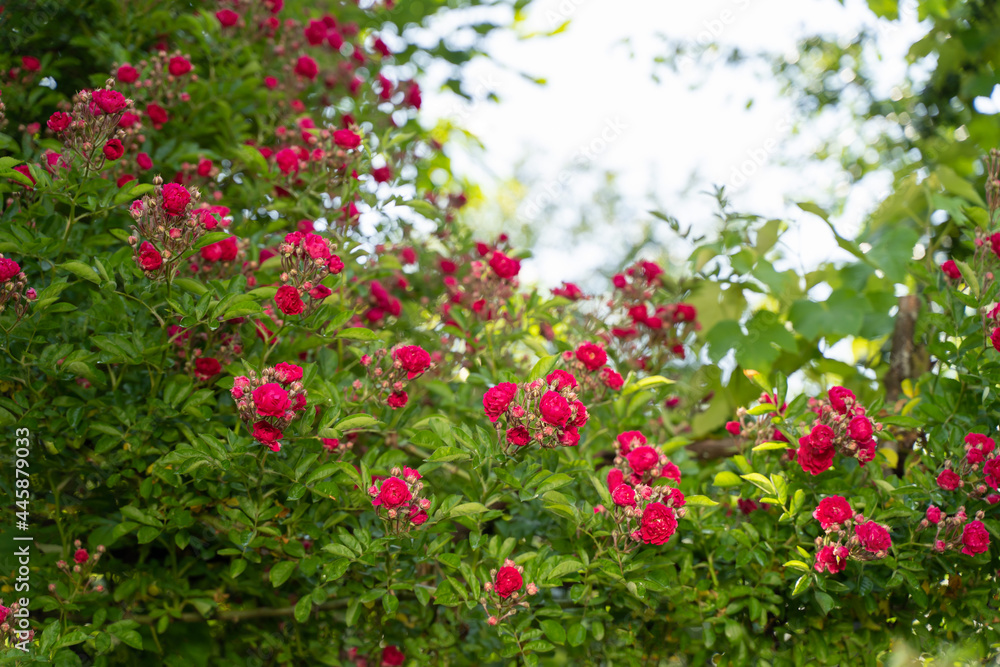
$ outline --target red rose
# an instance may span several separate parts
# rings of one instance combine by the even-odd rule
[[[963,531],[962,540],[963,546],[962,553],[971,556],[984,553],[989,549],[990,541],[990,536],[983,523],[979,520],[975,520],[965,525]]]
[[[687,322],[696,320],[697,313],[696,308],[688,304],[678,304],[674,310],[674,320],[680,322]]]
[[[587,342],[578,347],[575,353],[577,359],[590,371],[594,371],[606,364],[607,360],[607,355],[604,349],[600,346],[596,344]]]
[[[116,76],[117,80],[123,83],[132,83],[139,79],[139,72],[132,66],[128,64],[124,64],[118,68]]]
[[[140,121],[140,117],[136,114],[128,112],[124,113],[119,121],[118,126],[124,129],[127,129],[135,125]]]
[[[847,547],[840,545],[836,546],[828,545],[819,550],[816,556],[815,571],[822,573],[825,569],[832,574],[836,574],[844,570],[846,567],[849,551]]]
[[[853,512],[848,502],[844,497],[835,495],[827,497],[821,500],[813,513],[813,517],[820,522],[823,529],[826,529],[833,525],[842,524],[848,520],[853,516]]]
[[[217,19],[223,27],[231,27],[237,24],[240,17],[235,11],[228,9],[224,9],[216,12],[216,17]]]
[[[506,433],[506,438],[507,442],[516,446],[520,447],[528,445],[530,441],[530,434],[527,428],[523,426],[520,426],[510,429]]]
[[[939,523],[942,517],[942,513],[940,509],[934,506],[929,506],[926,512],[926,518],[929,523],[935,524]]]
[[[550,385],[555,384],[555,390],[558,391],[568,388],[570,389],[578,387],[578,383],[575,377],[569,372],[562,370],[556,370],[546,376],[546,383]]]
[[[640,539],[647,544],[661,545],[666,543],[676,531],[677,525],[676,513],[673,509],[659,502],[654,502],[647,505],[642,515],[639,533]]]
[[[511,566],[504,566],[499,569],[495,579],[494,586],[497,593],[500,597],[505,599],[509,597],[514,593],[519,591],[523,585],[523,580],[521,572],[515,567]]]
[[[334,131],[333,136],[335,144],[342,148],[353,149],[358,147],[361,142],[361,137],[354,132],[346,129],[342,129]]]
[[[159,105],[154,103],[147,105],[146,112],[155,129],[159,129],[168,122],[169,116],[166,111]]]
[[[22,66],[25,70],[33,72],[41,70],[41,64],[39,59],[31,56],[22,56],[21,60]]]
[[[145,271],[155,271],[161,267],[163,262],[162,254],[148,241],[144,241],[140,246],[138,256],[138,262],[140,267]]]
[[[332,290],[324,285],[317,285],[309,291],[309,295],[312,299],[317,300],[321,300],[326,298],[332,294]]]
[[[430,366],[431,361],[429,353],[420,347],[411,345],[398,348],[393,353],[394,360],[407,372],[407,379],[411,380],[416,377],[425,372]]]
[[[124,151],[124,147],[119,139],[115,138],[108,141],[103,147],[102,151],[106,159],[110,161],[115,161],[122,157]]]
[[[961,272],[954,260],[948,260],[942,264],[941,269],[949,279],[956,280],[961,279]]]
[[[566,428],[578,429],[585,426],[589,418],[589,414],[585,405],[579,401],[575,401],[570,405],[573,410],[573,414],[570,421],[567,423]]]
[[[997,490],[1000,485],[1000,456],[993,458],[986,462],[983,468],[985,483],[992,489]],[[940,476],[939,478],[939,485],[940,483]]]
[[[222,369],[220,362],[214,358],[206,358],[202,357],[195,360],[195,368],[196,376],[202,380],[206,380],[220,373]]]
[[[565,426],[571,414],[570,406],[568,402],[564,397],[557,393],[552,391],[547,391],[542,397],[539,403],[539,408],[543,420],[552,425],[561,427]]]
[[[936,480],[938,485],[941,489],[951,491],[957,489],[961,483],[960,477],[951,469],[944,469],[939,475]]]
[[[275,156],[276,163],[282,173],[287,175],[294,171],[298,171],[299,167],[299,158],[297,152],[289,148],[285,148],[277,152]]]
[[[991,333],[990,338],[991,343],[996,350],[1000,352],[1000,327],[998,327],[993,329]]]
[[[283,417],[285,413],[292,406],[287,391],[281,387],[278,383],[268,383],[259,387],[252,392],[252,397],[258,414],[262,416]]]
[[[65,112],[57,111],[52,114],[47,122],[47,127],[54,132],[62,132],[70,126],[73,120],[71,115]]]
[[[667,461],[664,465],[661,471],[661,478],[667,478],[673,480],[675,483],[680,484],[682,477],[681,472],[674,462]]]
[[[308,56],[304,55],[299,57],[294,68],[294,72],[298,75],[311,80],[315,79],[318,73],[318,67],[316,61]]]
[[[374,180],[379,183],[388,182],[392,176],[392,172],[390,167],[388,165],[372,169],[371,173]]]
[[[162,186],[162,207],[165,213],[171,216],[179,216],[183,214],[191,199],[189,191],[182,185],[175,183],[168,183]]]
[[[404,664],[405,660],[405,655],[395,645],[391,645],[384,648],[382,654],[382,667],[398,667]]]
[[[485,393],[483,400],[484,409],[491,422],[496,422],[501,415],[506,412],[517,393],[518,389],[517,385],[513,383],[501,383],[491,388]]]
[[[637,474],[641,474],[653,468],[658,463],[659,455],[653,447],[647,446],[640,446],[630,451],[626,457],[632,470]]]
[[[584,297],[582,290],[577,285],[564,281],[561,287],[557,288],[551,290],[553,295],[562,297],[572,301],[576,301]]]
[[[112,90],[98,89],[93,92],[92,97],[93,102],[106,114],[115,114],[125,109],[127,105],[127,100],[120,92]]]
[[[186,74],[192,70],[192,63],[182,56],[175,56],[169,59],[168,70],[170,74],[176,77]]]
[[[871,438],[873,431],[873,426],[870,420],[866,416],[859,415],[852,418],[848,425],[848,433],[850,438],[857,442],[865,442]]]
[[[84,549],[80,549],[75,552],[74,556],[74,560],[77,564],[81,564],[85,563],[89,560],[89,556],[88,552]]]
[[[964,440],[968,446],[967,457],[968,462],[973,464],[983,462],[989,454],[993,452],[995,448],[995,444],[994,440],[982,434],[974,433],[969,433]]]
[[[254,423],[253,433],[253,437],[261,443],[268,446],[273,451],[279,451],[280,447],[279,440],[283,437],[283,433],[276,427],[263,420]]]
[[[577,446],[579,444],[580,436],[576,427],[567,427],[559,436],[559,441],[562,446],[569,447]]]
[[[341,273],[344,268],[344,264],[342,260],[336,255],[331,255],[327,261],[327,268],[330,273],[335,275]]]
[[[741,424],[737,421],[730,421],[726,423],[725,428],[731,435],[735,436],[739,436],[741,432]]]
[[[144,170],[148,170],[153,168],[153,164],[152,160],[148,154],[144,152],[142,152],[137,155],[136,160],[138,167]]]
[[[499,251],[495,251],[488,264],[501,279],[512,279],[518,275],[520,268],[520,260],[510,257]]]
[[[607,367],[602,367],[599,374],[603,384],[613,391],[617,391],[622,389],[624,382],[623,377],[617,372]]]
[[[831,468],[835,452],[831,441],[821,439],[817,444],[812,433],[799,439],[800,446],[797,453],[797,459],[803,470],[813,475],[817,475]]]
[[[287,384],[301,380],[303,376],[303,368],[297,365],[285,362],[281,362],[274,366],[275,374],[280,383]]]
[[[391,393],[387,398],[387,405],[394,410],[405,406],[408,401],[408,394],[404,391],[397,391]]]
[[[611,496],[612,500],[616,505],[624,507],[633,507],[636,505],[634,489],[627,484],[621,483],[612,491]]]
[[[863,548],[871,553],[876,554],[886,552],[891,546],[891,538],[887,529],[883,526],[873,521],[869,521],[855,526],[855,534],[859,540]]]
[[[610,492],[614,492],[615,489],[623,483],[624,477],[623,471],[617,468],[613,468],[608,472],[607,481],[608,487]]]
[[[302,313],[304,309],[304,304],[297,289],[290,285],[284,285],[278,289],[275,295],[275,301],[280,311],[287,315],[293,315]]]
[[[395,509],[407,503],[412,499],[412,495],[406,483],[402,480],[396,477],[390,477],[383,481],[379,489],[378,494],[373,504],[377,506],[382,506],[388,509]]]
[[[0,283],[9,281],[20,273],[21,269],[17,262],[8,258],[0,258]]]
[[[647,440],[641,432],[637,431],[629,431],[621,433],[617,437],[617,441],[621,452],[624,456],[629,453],[633,447],[641,446],[646,444]]]
[[[856,399],[853,393],[849,390],[840,386],[835,386],[830,389],[828,394],[831,405],[836,411],[842,415],[846,413],[848,400],[853,403]]]

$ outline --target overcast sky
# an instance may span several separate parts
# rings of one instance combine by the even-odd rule
[[[568,165],[585,163],[620,174],[615,186],[627,198],[629,214],[615,222],[626,236],[639,219],[649,219],[650,193],[684,225],[710,226],[713,201],[700,193],[715,185],[726,185],[736,209],[791,220],[798,232],[789,241],[788,254],[807,266],[826,257],[832,238],[824,227],[790,206],[788,202],[848,195],[848,206],[837,222],[842,233],[851,234],[872,204],[885,194],[891,180],[886,174],[849,189],[834,167],[815,162],[807,169],[781,167],[782,156],[809,155],[809,137],[791,137],[792,108],[771,80],[722,67],[706,70],[690,63],[677,74],[652,62],[665,52],[662,35],[695,43],[715,41],[748,49],[793,54],[797,38],[818,31],[850,38],[864,25],[877,31],[884,57],[878,66],[879,80],[887,89],[905,75],[905,49],[922,32],[905,1],[902,24],[878,20],[861,0],[847,0],[845,7],[835,0],[706,0],[690,3],[637,0],[535,0],[517,32],[500,32],[489,40],[490,57],[470,64],[466,77],[475,94],[493,90],[502,100],[498,103],[467,103],[447,92],[426,95],[425,119],[447,118],[467,128],[485,145],[485,151],[451,148],[455,168],[483,186],[490,197],[503,197],[497,185],[511,176],[522,161],[531,176],[532,198],[515,211],[515,218],[541,229],[558,228],[558,221],[537,216],[538,197],[553,196],[568,205],[588,196],[594,182],[564,170]],[[568,251],[555,232],[540,237],[535,260],[525,263],[524,277],[551,286],[563,279],[585,280],[609,249],[598,240]],[[566,31],[553,37],[523,38],[528,33],[552,31],[566,20],[572,21]],[[547,80],[543,87],[527,81],[519,72]]]

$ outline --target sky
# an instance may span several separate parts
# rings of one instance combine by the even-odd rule
[[[497,31],[486,44],[489,57],[473,61],[466,70],[466,90],[480,98],[488,91],[498,95],[500,102],[466,101],[448,92],[434,92],[432,70],[423,111],[425,122],[453,121],[471,132],[482,143],[483,150],[459,143],[450,148],[454,169],[482,186],[487,197],[502,201],[514,173],[528,174],[529,195],[520,206],[490,220],[486,211],[481,222],[490,232],[519,223],[530,225],[538,233],[534,259],[524,262],[523,279],[551,287],[564,280],[587,282],[612,248],[623,249],[655,207],[678,218],[684,227],[709,228],[715,202],[703,192],[725,184],[734,209],[789,220],[793,231],[786,241],[789,261],[805,267],[836,256],[832,236],[822,223],[794,207],[794,201],[829,201],[834,195],[848,197],[843,213],[835,219],[839,231],[848,236],[856,232],[866,212],[887,193],[892,178],[880,173],[851,188],[833,165],[812,160],[807,168],[784,166],[785,158],[811,155],[811,137],[792,135],[792,105],[764,70],[701,67],[683,60],[677,73],[654,65],[654,58],[666,52],[663,36],[696,44],[710,42],[794,56],[797,38],[818,31],[850,39],[863,24],[876,32],[884,58],[877,64],[877,81],[888,90],[906,74],[905,51],[922,32],[910,4],[904,0],[899,23],[877,19],[862,0],[857,0],[713,0],[670,4],[659,0],[535,0],[515,31]],[[590,197],[599,180],[571,168],[574,164],[595,171],[612,170],[624,206],[612,232],[569,244],[564,229],[578,217],[573,205]],[[552,31],[569,20],[566,30],[552,37],[525,36]],[[541,211],[550,199],[559,205],[553,216]],[[682,246],[666,249],[679,260],[689,249]],[[545,79],[546,85],[531,83],[523,74]],[[840,139],[862,143],[864,138],[847,134]]]

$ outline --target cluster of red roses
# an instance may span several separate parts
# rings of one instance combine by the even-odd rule
[[[368,657],[358,655],[358,651],[357,647],[352,647],[346,652],[348,660],[353,661],[355,667],[390,667],[401,667],[404,663],[406,659],[405,654],[395,645],[390,645],[383,648],[379,657],[371,662]]]
[[[538,380],[528,383],[501,383],[487,390],[483,399],[484,410],[490,421],[494,423],[501,446],[506,454],[511,455],[520,448],[536,441],[541,447],[576,446],[580,441],[579,429],[585,425],[589,417],[586,406],[577,399],[577,380],[571,373],[557,370],[547,376],[545,381]]]
[[[274,295],[277,308],[285,315],[309,314],[324,299],[333,292],[321,282],[328,276],[340,274],[344,267],[342,260],[331,251],[335,248],[329,240],[315,233],[295,231],[287,234],[279,249],[281,260],[282,272],[280,277],[283,284]],[[308,302],[303,301],[303,295],[310,297]]]
[[[485,595],[479,600],[487,615],[487,624],[494,626],[516,613],[521,608],[526,609],[531,606],[522,596],[520,590],[524,587],[523,576],[523,568],[510,559],[506,559],[501,568],[490,570],[490,581],[485,582],[483,586]],[[538,593],[538,587],[533,583],[527,583],[526,592],[528,596]]]
[[[826,400],[810,399],[810,407],[818,415],[809,434],[800,438],[797,459],[803,470],[817,476],[831,467],[836,453],[855,458],[863,465],[875,458],[877,445],[874,434],[882,430],[882,425],[872,422],[866,415],[865,408],[859,404],[851,390],[836,385],[830,389]]]
[[[22,606],[16,598],[9,607],[3,605],[3,599],[0,597],[0,646],[13,646],[25,642],[32,642],[35,635],[34,629],[21,630],[17,629],[18,625],[16,618],[26,619],[27,614],[20,612]],[[23,626],[27,627],[27,620]]]
[[[369,284],[368,296],[361,299],[360,307],[364,308],[363,321],[359,318],[356,323],[359,327],[363,325],[372,326],[377,325],[388,316],[397,317],[402,313],[402,304],[399,298],[392,295],[382,282],[373,279]],[[400,278],[389,285],[399,289],[405,289],[409,285],[405,279]]]
[[[891,537],[887,527],[873,521],[869,521],[861,514],[855,515],[847,500],[841,496],[834,495],[822,499],[813,513],[813,517],[819,522],[824,531],[824,535],[816,538],[817,553],[814,568],[819,573],[827,571],[833,575],[844,570],[848,560],[869,561],[885,558],[892,545]]]
[[[664,479],[679,485],[682,477],[679,468],[656,448],[647,444],[645,436],[639,431],[622,432],[617,438],[614,464],[607,476],[608,487],[614,506],[610,513],[616,527],[612,533],[615,547],[624,552],[632,551],[640,543],[659,545],[667,543],[677,529],[677,519],[684,515],[685,496],[679,489],[673,486],[657,484],[658,480]],[[604,513],[604,508],[598,506],[595,513]]]
[[[223,322],[214,329],[187,328],[174,324],[167,329],[171,340],[177,349],[177,357],[183,361],[185,371],[193,375],[200,382],[206,382],[222,372],[222,366],[231,363],[242,354],[242,343],[238,324],[242,323],[242,317]]]
[[[385,522],[387,533],[396,536],[406,533],[412,528],[424,524],[428,519],[427,511],[431,506],[431,499],[419,497],[423,489],[422,475],[417,471],[406,466],[402,470],[397,467],[392,469],[389,477],[384,479],[373,475],[373,484],[368,488],[368,493],[372,498],[372,504],[380,518]]]
[[[772,420],[765,416],[758,419],[753,419],[745,408],[738,408],[737,413],[737,420],[728,422],[725,427],[731,435],[752,440],[758,445],[764,442],[789,442],[784,434],[777,428],[772,425]],[[776,405],[776,396],[765,392],[760,395],[758,400],[760,404],[775,406],[774,413],[783,418],[788,404],[783,402],[780,406]],[[667,407],[672,407],[669,398]]]
[[[622,359],[630,359],[637,367],[645,369],[659,366],[662,362],[660,355],[664,353],[685,358],[685,343],[691,333],[700,329],[695,307],[688,304],[656,304],[657,289],[664,286],[662,276],[665,272],[658,264],[648,261],[641,261],[613,277],[614,294],[607,304],[612,311],[607,320],[616,324],[610,330],[609,343],[615,343],[620,349]]]
[[[74,96],[71,111],[55,111],[47,121],[47,128],[58,136],[69,151],[79,158],[85,171],[101,171],[107,162],[114,162],[121,158],[125,151],[122,140],[126,138],[125,130],[121,126],[122,119],[133,107],[133,102],[118,91],[113,89],[115,79],[108,79],[105,88],[89,91],[81,91]],[[69,167],[69,163],[62,154],[49,151],[46,155],[47,166],[51,172],[57,166]]]
[[[267,367],[258,375],[252,370],[245,376],[236,377],[231,392],[241,418],[248,428],[252,427],[252,436],[259,442],[277,453],[281,448],[280,441],[284,435],[284,429],[305,410],[307,393],[302,384],[303,369],[295,364],[283,362],[273,367]]]
[[[200,197],[199,191],[174,183],[164,183],[158,175],[153,181],[155,189],[130,205],[130,213],[136,223],[128,240],[133,249],[133,260],[149,279],[171,279],[176,269],[176,264],[184,253],[193,247],[199,238],[214,226],[215,220],[209,215],[193,214],[193,205]],[[205,218],[212,227],[206,228]]]
[[[439,267],[444,276],[443,281],[449,298],[442,308],[442,316],[446,323],[459,329],[463,328],[450,313],[453,307],[458,306],[471,312],[475,317],[486,321],[493,320],[501,314],[502,309],[517,288],[521,261],[503,251],[509,238],[501,234],[494,247],[482,242],[476,244],[478,258],[472,258],[469,262],[470,270],[459,278],[459,263],[450,259],[440,259]]]
[[[924,530],[933,525],[937,530],[931,547],[935,552],[940,553],[961,547],[961,552],[971,557],[988,551],[990,543],[990,536],[982,521],[985,513],[981,510],[977,512],[975,520],[966,523],[968,518],[964,507],[960,507],[952,516],[945,515],[940,508],[930,504],[926,511],[925,518],[919,523],[919,529]]]
[[[963,477],[970,478],[967,491],[970,498],[975,499],[985,496],[986,501],[992,505],[1000,502],[1000,494],[994,493],[987,494],[989,490],[997,491],[1000,484],[1000,454],[993,439],[983,434],[970,433],[965,436],[965,455],[956,466],[950,459],[945,462],[945,468],[938,474],[937,483],[942,490],[951,491],[967,486]],[[982,479],[978,481],[978,476],[981,471]]]
[[[35,300],[37,296],[34,288],[27,288],[27,279],[19,264],[13,260],[0,255],[0,314],[7,308],[8,303],[12,304],[13,311],[15,315],[15,323],[24,317],[27,313],[30,302]]]
[[[563,353],[563,360],[581,375],[581,383],[589,389],[598,389],[598,382],[614,392],[623,388],[624,378],[617,372],[606,365],[608,361],[607,353],[603,347],[595,343],[585,342],[577,347],[576,351],[567,351]],[[593,376],[596,371],[597,377]]]
[[[395,347],[390,355],[384,348],[376,351],[373,357],[365,354],[361,359],[361,364],[365,367],[377,390],[384,398],[387,405],[394,410],[406,406],[409,397],[405,389],[406,383],[420,376],[431,367],[431,358],[429,353],[419,346],[412,345]],[[391,357],[389,368],[383,368],[383,361]],[[354,389],[360,389],[360,381],[356,381]]]
[[[92,571],[106,551],[105,545],[99,545],[92,556],[82,546],[82,541],[78,539],[73,542],[76,549],[73,558],[74,562],[72,566],[62,560],[56,561],[57,568],[66,575],[70,583],[69,596],[73,597],[78,593],[93,591],[99,593],[106,592],[100,578],[92,575]],[[48,585],[49,592],[59,600],[58,585],[53,582]]]

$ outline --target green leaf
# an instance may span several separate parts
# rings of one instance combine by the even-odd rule
[[[233,579],[237,577],[247,568],[248,562],[241,558],[242,559],[232,560],[230,568],[230,575]]]
[[[738,486],[742,484],[739,476],[730,471],[722,471],[717,473],[713,482],[714,486],[725,487],[729,487]]]
[[[294,616],[297,622],[301,623],[305,623],[308,619],[312,610],[312,600],[310,596],[303,596],[296,604],[294,608]]]
[[[547,619],[540,622],[540,626],[545,635],[552,643],[560,645],[564,644],[566,637],[566,631],[563,626],[559,621],[551,619]]]
[[[797,560],[791,560],[783,564],[783,567],[795,569],[806,572],[809,572],[809,566],[805,563],[801,561]]]
[[[574,574],[579,570],[585,567],[583,563],[578,560],[572,559],[560,561],[548,574],[548,579],[559,579],[566,575],[573,573]]]
[[[83,262],[74,260],[60,264],[59,267],[72,273],[79,277],[99,285],[101,283],[101,279],[95,270],[90,266]]]
[[[756,452],[760,451],[783,450],[788,449],[793,447],[790,443],[769,441],[753,447],[751,451]]]
[[[558,361],[561,355],[549,355],[541,358],[533,367],[528,377],[529,382],[540,379],[544,379],[547,375],[551,373]]]
[[[834,599],[827,593],[818,590],[814,592],[816,601],[820,606],[825,616],[828,615],[834,604]]]
[[[269,575],[269,580],[275,588],[281,586],[291,575],[295,568],[297,563],[294,561],[287,560],[276,563],[271,569]]]
[[[207,287],[200,282],[196,280],[188,278],[175,278],[172,284],[196,295],[201,296],[205,294],[209,291]]]
[[[685,497],[685,506],[717,506],[719,503],[703,495],[694,495]]]
[[[477,502],[470,502],[455,506],[450,512],[450,516],[465,516],[482,513],[488,511],[488,508],[484,505]]]
[[[741,475],[742,478],[752,483],[765,492],[772,495],[776,495],[776,491],[770,480],[766,477],[758,473],[750,473],[748,474]]]
[[[622,391],[622,395],[629,395],[638,391],[659,386],[665,386],[670,384],[674,384],[674,381],[659,375],[642,378],[624,387]]]
[[[581,645],[586,640],[586,628],[579,622],[570,626],[567,632],[567,639],[570,646],[577,647]]]
[[[955,263],[959,269],[966,284],[968,285],[973,296],[977,299],[979,298],[981,293],[979,280],[972,268],[965,262],[960,260],[959,260],[955,260]]]
[[[336,338],[364,341],[371,341],[380,340],[379,336],[373,331],[369,329],[361,327],[352,327],[341,330],[337,335]]]
[[[548,491],[560,488],[572,482],[573,481],[571,477],[563,473],[555,473],[546,478],[537,488],[536,493],[540,496]]]

